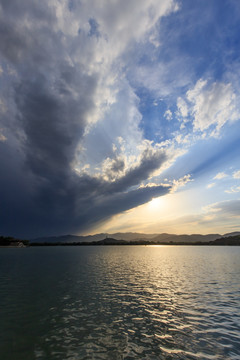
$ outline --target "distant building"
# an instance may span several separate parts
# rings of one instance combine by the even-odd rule
[[[9,246],[12,247],[16,247],[21,248],[26,247],[22,241],[14,241],[10,242]]]

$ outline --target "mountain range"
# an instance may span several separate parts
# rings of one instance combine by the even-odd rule
[[[134,241],[146,241],[166,243],[172,243],[170,242],[178,243],[182,243],[209,242],[223,237],[236,236],[240,235],[240,232],[236,232],[228,233],[223,235],[219,234],[209,234],[205,235],[199,234],[190,234],[192,235],[184,234],[180,235],[164,233],[158,234],[149,234],[128,232],[124,233],[119,232],[114,234],[103,233],[92,235],[83,236],[79,235],[68,235],[45,237],[36,238],[30,240],[30,243],[65,243],[84,242],[88,243],[95,241],[99,241],[103,240],[107,238],[111,238],[117,240]]]

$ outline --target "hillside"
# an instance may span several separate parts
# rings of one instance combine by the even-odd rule
[[[240,246],[240,235],[237,235],[233,236],[229,236],[220,238],[214,241],[210,242],[210,245],[221,245],[236,246]]]
[[[66,243],[69,242],[90,242],[103,240],[106,238],[112,238],[117,240],[121,240],[132,241],[143,239],[152,239],[152,238],[157,236],[157,234],[153,234],[135,233],[130,232],[122,233],[118,232],[118,233],[109,234],[107,233],[103,233],[92,235],[83,236],[73,235],[54,236],[48,237],[43,237],[32,239],[30,241],[31,243],[35,242],[39,243],[43,243],[62,242]]]
[[[213,241],[221,237],[221,235],[219,234],[206,234],[208,235],[195,234],[189,235],[185,234],[181,235],[167,234],[159,234],[159,235],[152,239],[152,241],[157,242],[162,242],[167,243],[171,242],[178,243],[178,242],[185,243],[202,242],[206,242]]]
[[[218,234],[206,234],[208,235],[194,234],[189,235],[187,234],[179,235],[166,233],[156,234],[132,233],[133,232],[121,233],[120,232],[111,234],[102,233],[98,234],[85,236],[71,235],[55,236],[47,237],[43,237],[30,240],[30,243],[68,243],[81,242],[88,243],[101,241],[107,238],[118,240],[122,240],[137,243],[135,242],[142,241],[150,241],[156,243],[191,243],[200,242],[205,243],[213,241],[224,237],[235,236],[240,235],[240,232],[235,232],[222,235]]]

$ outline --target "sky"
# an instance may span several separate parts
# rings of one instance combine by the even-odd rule
[[[0,234],[24,238],[68,234],[90,234],[101,232],[189,233],[226,233],[240,230],[240,2],[236,0],[49,0],[0,0]]]

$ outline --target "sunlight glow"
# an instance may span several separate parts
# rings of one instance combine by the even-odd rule
[[[151,210],[155,211],[161,209],[162,205],[162,198],[160,197],[156,198],[153,198],[148,204],[148,208]]]

